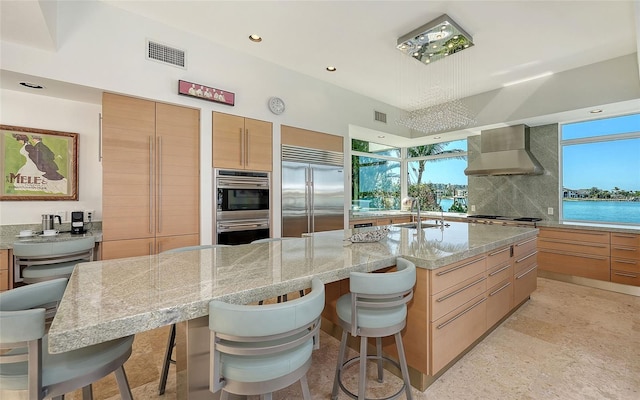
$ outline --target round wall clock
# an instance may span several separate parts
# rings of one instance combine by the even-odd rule
[[[285,108],[285,104],[283,100],[277,97],[271,97],[268,102],[268,105],[271,112],[277,115],[281,114],[284,112]]]

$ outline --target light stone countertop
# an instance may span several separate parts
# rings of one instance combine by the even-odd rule
[[[245,304],[310,287],[312,278],[317,277],[326,283],[346,279],[351,271],[368,272],[395,265],[397,256],[403,256],[422,268],[433,269],[537,235],[538,229],[481,225],[451,222],[446,228],[425,228],[420,236],[412,229],[391,227],[388,237],[378,242],[370,243],[351,243],[344,240],[354,233],[373,228],[324,232],[297,239],[186,252],[82,263],[74,270],[49,333],[50,352],[59,353],[172,324],[208,315],[208,303],[214,299],[240,304]]]

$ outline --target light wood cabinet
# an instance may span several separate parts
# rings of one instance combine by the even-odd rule
[[[343,154],[344,144],[344,138],[341,136],[333,135],[284,125],[281,128],[281,143],[284,145],[303,147],[338,152]]]
[[[213,111],[212,120],[212,143],[213,167],[217,168],[240,169],[260,171],[272,171],[272,152],[273,148],[272,129],[272,123]]]
[[[610,281],[610,233],[603,231],[580,230],[574,229],[558,229],[541,227],[538,236],[538,265],[541,270],[570,275],[606,281]]]
[[[158,252],[157,238],[187,236],[191,244],[199,244],[199,240],[193,241],[193,237],[199,235],[199,164],[199,110],[113,94],[105,93],[103,97],[102,143],[103,167],[103,241],[102,258],[107,259],[148,254]]]
[[[0,250],[0,292],[5,291],[11,288],[10,281],[10,267],[9,254],[9,250]]]
[[[611,232],[611,282],[640,286],[640,234],[622,233]]]

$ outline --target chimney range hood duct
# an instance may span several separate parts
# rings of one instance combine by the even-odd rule
[[[541,165],[529,151],[529,127],[523,124],[482,131],[481,134],[481,153],[479,157],[469,164],[468,168],[464,170],[465,175],[539,175],[543,173],[543,169]]]

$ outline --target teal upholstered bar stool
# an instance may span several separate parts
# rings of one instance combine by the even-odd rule
[[[221,390],[221,400],[226,400],[229,393],[240,395],[260,395],[262,400],[272,400],[272,392],[282,389],[300,380],[304,400],[311,400],[306,374],[311,364],[312,349],[319,349],[319,330],[321,314],[324,307],[325,296],[323,283],[319,279],[313,278],[311,292],[301,298],[286,302],[261,306],[253,305],[235,305],[213,300],[209,306],[209,327],[211,331],[211,369],[210,390],[215,393]]]
[[[384,399],[386,400],[398,398],[404,390],[407,400],[412,400],[412,395],[408,371],[401,333],[406,325],[407,311],[407,303],[413,298],[413,290],[416,280],[416,270],[414,264],[402,258],[397,258],[397,271],[385,273],[366,273],[354,272],[350,273],[350,293],[343,295],[338,299],[336,308],[339,319],[339,323],[343,330],[331,399],[337,400],[339,388],[354,399],[364,400],[366,391],[366,369],[367,359],[374,359],[377,363],[378,381],[383,383],[383,360],[390,362],[400,369],[404,381],[402,387],[394,394]],[[359,362],[358,394],[349,391],[342,382],[342,376],[344,369]],[[381,337],[394,336],[397,348],[399,363],[382,355]],[[344,361],[348,334],[360,337],[360,350],[359,355],[349,360]],[[376,355],[367,355],[368,338],[376,338]]]
[[[114,371],[122,400],[131,400],[132,398],[123,365],[131,354],[134,337],[131,336],[59,354],[49,354],[45,318],[45,305],[59,302],[67,284],[67,279],[57,279],[20,287],[0,294],[0,398],[5,399],[17,395],[25,399],[19,392],[27,392],[26,399],[37,400],[47,398],[62,399],[64,394],[82,388],[83,400],[91,399],[91,384]]]
[[[39,242],[17,242],[13,243],[14,266],[16,273],[21,275],[25,284],[29,284],[53,279],[64,278],[69,278],[76,264],[83,262],[88,262],[93,260],[93,251],[95,244],[95,237],[83,237],[83,238],[61,241]]]
[[[169,370],[170,364],[175,364],[175,360],[171,358],[173,350],[175,346],[176,334],[176,324],[172,324],[166,347],[158,390],[160,396],[165,393]],[[172,249],[163,252],[162,254],[169,254],[200,250],[212,249],[224,247],[231,247],[228,245],[196,245],[194,246],[189,246]]]

